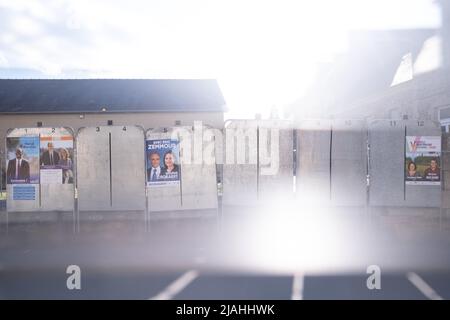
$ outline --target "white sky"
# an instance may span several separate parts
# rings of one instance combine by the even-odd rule
[[[230,108],[235,114],[265,111],[273,105],[281,106],[301,96],[313,79],[316,63],[331,60],[333,55],[346,50],[346,31],[353,29],[378,29],[424,27],[436,27],[440,25],[439,10],[432,0],[295,0],[289,1],[239,0],[129,0],[125,1],[111,0],[0,0],[0,68],[19,68],[36,69],[51,77],[66,77],[76,75],[86,77],[163,78],[217,78]]]

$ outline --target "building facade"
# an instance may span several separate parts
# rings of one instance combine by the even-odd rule
[[[183,125],[192,126],[196,120],[206,125],[221,129],[223,127],[226,104],[220,89],[216,80],[191,79],[185,80],[109,79],[46,80],[15,80],[5,79],[0,81],[0,140],[4,143],[8,130],[14,128],[45,127],[71,127],[75,132],[82,127],[91,127],[111,125],[138,125],[145,129]],[[5,162],[4,146],[0,150],[1,169]]]

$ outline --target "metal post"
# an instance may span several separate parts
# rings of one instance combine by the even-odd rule
[[[0,150],[0,175],[1,173],[0,182],[0,192],[3,196],[4,184],[3,186],[4,176],[4,171],[3,167],[5,160],[3,156],[3,151]],[[6,171],[5,174],[6,176]]]

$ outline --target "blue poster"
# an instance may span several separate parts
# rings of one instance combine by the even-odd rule
[[[34,185],[14,185],[12,191],[13,196],[13,200],[36,200],[36,186]]]
[[[39,165],[40,141],[39,136],[26,136],[22,137],[7,137],[7,172],[6,176],[7,180],[7,184],[39,184]]]
[[[157,140],[147,140],[146,143],[147,169],[147,186],[156,186],[179,185],[181,176],[180,167],[179,142],[178,140],[168,139],[161,139]]]

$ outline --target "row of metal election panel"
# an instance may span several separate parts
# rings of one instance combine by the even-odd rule
[[[388,206],[441,207],[443,183],[443,170],[448,164],[443,151],[439,124],[431,121],[409,121],[375,120],[368,123],[363,120],[305,120],[294,123],[286,120],[228,120],[222,130],[195,123],[191,128],[183,126],[145,130],[137,126],[108,126],[80,128],[76,134],[69,128],[18,128],[9,130],[6,139],[7,211],[72,211],[76,203],[80,211],[166,211],[212,209],[218,207],[218,194],[222,194],[222,204],[239,206],[263,203],[282,203],[296,199],[306,203],[345,206]]]

